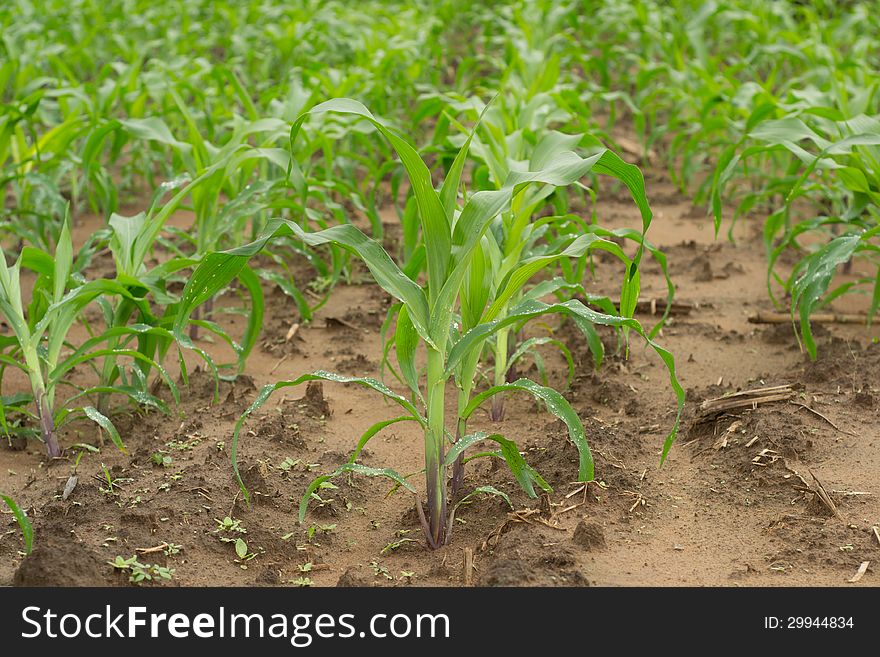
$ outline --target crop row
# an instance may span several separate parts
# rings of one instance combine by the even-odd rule
[[[91,421],[121,449],[125,448],[112,419],[119,403],[165,413],[176,412],[154,392],[157,378],[179,399],[178,387],[166,369],[172,358],[186,383],[188,351],[219,379],[242,373],[266,314],[263,285],[280,286],[306,323],[359,260],[394,301],[383,327],[387,381],[318,371],[265,387],[237,424],[231,452],[235,471],[242,424],[278,389],[317,379],[360,384],[398,404],[404,414],[366,428],[348,462],[316,479],[304,494],[300,517],[320,485],[343,473],[384,476],[413,494],[430,547],[448,542],[456,507],[475,493],[508,496],[489,485],[462,492],[466,463],[476,458],[501,458],[528,496],[549,487],[507,436],[468,430],[470,415],[488,401],[492,420],[503,418],[505,394],[527,391],[564,422],[580,457],[578,480],[593,480],[593,461],[582,423],[559,390],[515,375],[517,361],[555,348],[572,367],[571,347],[551,336],[526,338],[522,329],[533,318],[556,314],[578,328],[599,367],[605,354],[598,326],[615,329],[625,351],[633,338],[650,346],[666,366],[679,409],[663,448],[664,459],[675,437],[684,399],[671,355],[654,341],[663,321],[647,330],[634,318],[643,257],[657,261],[674,296],[664,256],[646,237],[653,218],[642,172],[617,154],[628,132],[642,145],[641,162],[659,153],[664,170],[695,203],[705,205],[716,232],[741,217],[763,216],[770,298],[786,295],[807,351],[816,356],[809,315],[844,293],[869,293],[868,321],[880,304],[877,232],[880,218],[880,112],[876,14],[868,3],[656,2],[516,2],[226,2],[148,3],[137,0],[16,2],[1,7],[0,179],[6,196],[0,210],[0,309],[5,327],[0,339],[0,425],[10,439],[39,438],[52,459],[64,454],[59,436],[70,422]],[[401,473],[359,464],[360,452],[384,427],[414,421],[424,433],[424,495]],[[639,228],[603,228],[596,190],[605,184],[627,190],[642,219]],[[585,286],[598,250],[619,265],[617,298],[589,294]],[[215,300],[235,296],[248,319],[240,335],[227,332]],[[73,221],[90,212],[102,218],[103,227],[74,245]],[[391,206],[398,217],[401,239],[387,241],[380,210]],[[206,336],[231,345],[235,362],[218,362]],[[109,253],[113,275],[96,276],[93,263]],[[313,273],[308,281],[298,280],[293,262],[306,262]],[[185,211],[193,218],[187,231],[169,222]],[[783,272],[780,255],[793,252],[797,264]],[[456,394],[455,416],[447,417],[446,394]],[[28,380],[27,390],[8,374],[17,371]],[[89,369],[88,383],[72,373]],[[24,525],[24,514],[5,497]]]

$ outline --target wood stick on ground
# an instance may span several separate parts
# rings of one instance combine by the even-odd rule
[[[878,543],[879,546],[880,544],[880,530],[877,526],[873,526],[872,529],[873,534],[876,539]]]
[[[565,495],[565,499],[568,499],[579,493],[580,493],[584,492],[587,487],[587,484],[580,484],[579,487],[569,493]]]
[[[332,316],[325,318],[325,324],[327,327],[331,327],[336,324],[346,327],[358,332],[361,332],[361,328],[350,322],[339,317]]]
[[[288,359],[289,355],[285,354],[281,359],[279,359],[270,371],[270,375],[275,373],[276,370]]]
[[[558,531],[567,531],[566,529],[553,524],[540,517],[531,517],[542,512],[538,509],[525,509],[513,512],[508,515],[512,520],[519,521],[530,524],[539,524]]]
[[[473,548],[469,547],[465,547],[463,550],[463,585],[468,587],[473,585],[474,559],[474,555]]]
[[[706,400],[701,403],[700,410],[705,415],[716,414],[728,410],[739,408],[754,408],[759,404],[790,399],[794,394],[790,384],[767,387],[743,391]]]
[[[815,485],[814,492],[820,500],[838,519],[843,520],[843,518],[824,486],[812,471],[813,470],[807,469]]]
[[[867,314],[825,313],[815,313],[810,316],[811,323],[865,324],[867,321]],[[757,314],[749,317],[748,322],[756,324],[786,324],[793,323],[791,315],[787,313],[773,312],[758,312]]]
[[[783,459],[783,463],[785,468],[791,473],[797,477],[803,485],[808,492],[813,492],[811,487],[809,483],[804,476],[800,474],[797,470],[787,459]],[[797,485],[795,488],[798,489]]]
[[[667,304],[667,299],[662,298],[657,299],[643,300],[637,302],[635,313],[640,314],[661,315],[666,312]],[[673,302],[669,308],[669,316],[678,316],[689,315],[695,307],[693,304],[682,302]]]
[[[848,580],[851,583],[856,583],[861,580],[864,575],[865,574],[870,563],[869,561],[863,561],[860,565],[857,571],[853,577]]]
[[[850,431],[843,430],[826,416],[805,404],[794,401],[790,401],[791,404],[805,409],[819,417],[825,421],[837,431],[852,436],[858,437],[858,434]]]
[[[564,508],[554,513],[554,517],[558,516],[571,511],[585,505],[585,502],[579,502],[581,503],[574,504]]]
[[[480,551],[484,552],[492,546],[506,529],[508,525],[513,521],[508,517],[497,527],[490,532],[483,541],[480,547]]]

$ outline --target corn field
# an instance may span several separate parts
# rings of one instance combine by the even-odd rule
[[[751,586],[874,584],[871,554],[880,549],[876,425],[880,362],[874,318],[880,302],[880,17],[873,2],[713,0],[558,2],[192,0],[167,4],[134,0],[9,0],[0,7],[0,492],[0,584],[86,586],[436,586],[727,585],[733,579]]]

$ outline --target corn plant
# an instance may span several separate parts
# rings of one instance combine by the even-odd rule
[[[80,110],[71,110],[64,120],[39,134],[40,120],[37,116],[46,94],[42,91],[36,91],[18,99],[16,104],[0,105],[0,190],[11,193],[12,204],[0,204],[0,231],[11,234],[23,241],[47,249],[56,242],[65,210],[66,201],[62,193],[62,179],[72,166],[72,145],[83,132],[83,118]]]
[[[145,386],[132,386],[125,383],[82,388],[69,381],[69,373],[78,365],[91,364],[98,359],[127,357],[159,372],[176,397],[176,387],[160,364],[140,351],[116,344],[117,338],[123,335],[157,335],[167,338],[170,334],[167,329],[142,325],[112,327],[76,348],[68,342],[68,333],[89,303],[117,295],[138,307],[145,316],[150,316],[148,304],[117,281],[103,279],[85,282],[73,269],[74,257],[69,221],[65,219],[54,255],[27,245],[15,263],[9,267],[4,253],[0,249],[0,310],[13,332],[3,340],[0,366],[20,369],[30,380],[31,395],[20,395],[4,401],[5,408],[0,409],[0,425],[8,432],[6,412],[15,410],[37,421],[41,438],[50,458],[59,457],[63,453],[56,434],[62,426],[80,417],[93,421],[105,431],[120,449],[124,449],[123,441],[110,419],[91,404],[82,405],[83,398],[100,393],[119,393],[138,403],[149,403],[167,411],[166,405],[145,391]],[[21,278],[21,268],[32,271],[36,276],[30,303],[25,310]],[[74,387],[75,394],[59,403],[57,393],[60,387]],[[32,413],[28,408],[32,405],[36,408]],[[110,346],[100,347],[106,341]]]
[[[98,300],[107,328],[125,327],[133,323],[152,326],[157,329],[150,334],[136,335],[140,351],[161,362],[174,339],[170,331],[180,298],[168,290],[168,282],[183,280],[183,272],[194,266],[199,260],[181,253],[175,254],[151,268],[145,264],[161,237],[161,233],[167,219],[193,189],[210,182],[210,177],[201,177],[186,184],[179,179],[161,187],[149,209],[133,216],[123,216],[113,213],[109,221],[111,235],[108,243],[116,265],[116,280],[141,302],[135,303],[124,297],[117,297],[115,304],[107,299]],[[243,268],[237,278],[243,289],[249,296],[251,308],[244,333],[239,342],[234,341],[221,326],[206,319],[192,320],[194,324],[217,336],[230,345],[238,356],[237,368],[241,368],[256,342],[263,316],[263,294],[257,276],[248,268]],[[100,381],[110,385],[118,373],[113,358],[106,358]],[[188,340],[184,346],[195,351],[215,373],[217,368],[207,353]],[[162,197],[176,186],[182,187],[167,202],[162,203]],[[121,333],[116,340],[123,341],[131,339],[132,335]],[[144,305],[144,299],[152,300],[152,305]],[[184,378],[186,369],[181,359]],[[151,311],[157,308],[158,316]]]
[[[674,292],[663,254],[643,238],[643,233],[633,229],[606,230],[598,226],[595,208],[589,223],[574,215],[561,213],[571,204],[565,193],[572,188],[595,198],[591,190],[575,180],[563,190],[554,184],[522,188],[513,198],[509,208],[495,219],[482,240],[470,267],[481,268],[465,278],[478,288],[488,292],[485,302],[490,307],[510,275],[525,263],[544,256],[548,273],[556,263],[551,256],[562,251],[581,234],[588,233],[602,237],[634,242],[638,246],[637,263],[645,249],[656,258],[666,279],[670,303]],[[473,178],[481,189],[502,189],[513,171],[538,171],[558,152],[597,146],[595,138],[581,134],[568,134],[545,128],[547,123],[570,119],[547,94],[539,94],[526,102],[502,96],[476,114],[481,104],[477,101],[453,103],[450,109],[466,110],[478,124],[471,149],[479,165],[473,170]],[[542,344],[555,344],[567,358],[567,347],[551,340],[534,338],[517,343],[520,324],[497,331],[490,345],[494,353],[494,384],[500,385],[510,378],[512,361],[530,353],[541,363],[534,348]],[[542,284],[532,297],[555,293],[561,302],[575,295],[588,296],[581,285],[586,271],[587,257],[556,259],[564,277]],[[602,344],[590,323],[580,322],[577,326],[583,331],[598,367],[603,357]],[[523,288],[515,293],[498,312],[501,317],[525,298],[527,291]],[[491,417],[499,421],[503,416],[503,395],[492,399]],[[630,261],[620,249],[613,249],[601,241],[599,247],[618,256],[624,265]],[[616,313],[610,300],[591,297],[591,303]],[[480,316],[469,317],[463,312],[463,330],[481,322]],[[632,312],[628,297],[619,308],[625,317]],[[486,262],[491,262],[492,276],[485,277]],[[463,390],[462,408],[468,404],[468,390]],[[651,333],[659,330],[665,315]],[[464,381],[474,378],[469,374]]]
[[[401,407],[404,415],[377,423],[363,433],[349,461],[332,473],[319,477],[309,487],[299,508],[302,522],[313,492],[328,478],[347,472],[386,477],[416,495],[413,483],[392,469],[370,468],[356,462],[363,448],[381,429],[398,422],[416,422],[424,434],[427,515],[417,495],[417,504],[428,545],[435,548],[448,542],[451,528],[447,484],[448,469],[467,448],[485,440],[497,442],[501,451],[482,454],[504,458],[522,488],[534,498],[536,485],[547,489],[547,483],[523,459],[514,442],[496,434],[476,433],[461,437],[448,449],[455,433],[450,431],[445,405],[447,381],[466,371],[462,365],[482,353],[484,342],[502,329],[525,319],[553,313],[574,315],[592,323],[623,327],[647,338],[637,320],[600,313],[575,300],[552,304],[529,298],[499,318],[499,310],[531,278],[551,262],[566,257],[579,257],[595,247],[618,251],[620,247],[595,235],[582,235],[560,253],[526,262],[512,273],[489,309],[476,308],[482,321],[464,332],[455,312],[466,305],[461,292],[473,258],[492,220],[510,204],[516,193],[532,184],[567,184],[592,170],[620,177],[633,191],[645,211],[645,229],[650,219],[639,174],[615,155],[606,150],[584,159],[567,150],[549,158],[540,171],[512,173],[503,189],[473,193],[459,210],[456,197],[470,142],[463,146],[439,193],[431,185],[431,172],[408,140],[373,116],[362,104],[348,99],[337,99],[318,106],[293,123],[290,140],[294,140],[307,116],[331,112],[352,114],[368,121],[393,146],[408,174],[419,209],[427,263],[424,286],[405,274],[380,245],[349,224],[312,232],[289,220],[273,220],[260,240],[233,250],[207,255],[187,285],[175,329],[179,336],[190,312],[229,280],[255,254],[278,235],[294,235],[308,245],[335,244],[362,258],[378,285],[400,302],[394,338],[399,368],[407,384],[409,397],[396,393],[378,380],[320,371],[266,386],[236,424],[231,450],[233,466],[245,495],[237,464],[239,435],[244,421],[278,390],[315,380],[355,383],[378,392]],[[465,420],[485,401],[498,393],[517,390],[531,393],[565,423],[580,460],[578,475],[580,481],[592,481],[595,469],[583,426],[568,402],[556,390],[522,379],[479,392],[461,413]],[[672,384],[681,405],[684,395],[675,378],[672,355],[649,341],[669,368]],[[637,265],[630,261],[624,286],[626,296],[637,295]],[[426,375],[423,382],[415,365],[418,347],[426,351]],[[677,419],[663,449],[668,452],[677,430]]]
[[[173,209],[190,207],[195,215],[192,228],[186,231],[163,227],[171,212],[164,209],[159,215],[151,208],[151,216],[146,222],[149,238],[139,240],[148,248],[138,248],[139,253],[145,254],[159,241],[178,258],[198,259],[205,253],[242,241],[250,230],[259,235],[266,212],[305,212],[329,225],[332,220],[346,220],[340,212],[334,212],[330,220],[316,217],[308,204],[328,196],[326,186],[319,181],[307,180],[299,168],[293,164],[287,151],[273,145],[289,132],[289,123],[276,118],[257,118],[251,106],[251,119],[233,116],[222,146],[212,144],[199,132],[195,112],[187,106],[177,89],[169,87],[168,92],[179,113],[185,120],[188,140],[178,140],[164,121],[158,118],[110,121],[93,131],[84,149],[83,162],[94,178],[100,170],[99,155],[110,135],[121,135],[125,143],[148,141],[170,149],[175,166],[180,168],[171,182],[163,184],[161,190],[189,182],[187,198],[176,201]],[[308,260],[329,289],[343,274],[347,261],[338,250],[333,250],[328,264],[297,243],[289,242],[283,246]],[[304,320],[309,320],[313,309],[289,275],[263,269],[257,275],[277,284],[295,300]],[[261,293],[249,267],[242,274],[247,276],[246,288],[252,297]],[[198,338],[202,318],[197,316],[191,325],[190,338]],[[213,299],[205,304],[205,319],[211,318]],[[251,329],[259,325],[259,315],[251,315]],[[141,214],[128,219],[130,224],[142,223]],[[171,235],[172,239],[160,237],[159,228]],[[110,156],[121,147],[113,142]],[[218,332],[217,324],[209,323],[209,329]],[[241,88],[239,95],[246,98],[246,92]],[[134,266],[140,266],[140,261],[134,258]],[[247,335],[257,338],[252,330]],[[257,147],[249,145],[255,139]]]
[[[667,280],[670,301],[674,292],[663,255],[644,238],[644,233],[633,229],[606,230],[597,225],[595,210],[590,223],[572,214],[548,214],[547,210],[568,205],[560,185],[582,186],[577,179],[546,184],[525,186],[515,192],[508,207],[493,220],[475,250],[463,285],[461,301],[461,333],[489,321],[507,320],[512,310],[524,302],[552,294],[562,303],[577,294],[608,314],[618,313],[610,299],[587,294],[582,284],[588,259],[596,249],[618,257],[625,271],[618,311],[624,317],[631,317],[638,297],[638,262],[645,248],[656,257]],[[494,106],[483,110],[472,148],[483,167],[474,169],[474,177],[487,189],[505,189],[517,172],[540,170],[561,153],[573,152],[583,141],[592,141],[579,134],[568,134],[540,128],[534,108],[553,106],[549,101],[543,100],[513,112]],[[529,316],[497,330],[487,343],[493,354],[493,384],[499,390],[516,379],[514,362],[530,353],[541,371],[542,367],[537,347],[548,343],[559,349],[568,362],[571,376],[571,357],[565,345],[550,338],[526,338],[520,333]],[[456,431],[457,438],[467,434],[466,412],[470,405],[481,356],[476,348],[457,374],[459,415]],[[593,323],[575,314],[571,318],[584,335],[597,367],[603,359],[603,347]],[[512,287],[510,283],[537,263],[543,274],[552,274],[558,264],[562,275],[550,278],[529,289],[523,279],[518,287]],[[490,418],[498,422],[504,417],[504,395],[500,392],[491,398]],[[462,457],[453,465],[452,494],[458,491],[464,476],[464,462]],[[631,240],[639,246],[633,263],[612,239]],[[643,191],[634,178],[630,183],[648,222],[649,213]],[[584,251],[574,247],[584,234],[597,239]],[[508,132],[505,127],[524,121],[527,127]],[[632,273],[625,270],[630,263],[636,265]]]
[[[846,120],[835,107],[812,112],[819,116],[792,116],[760,122],[731,149],[720,163],[714,178],[713,196],[716,227],[722,218],[722,195],[741,162],[753,156],[781,151],[791,156],[787,174],[773,190],[783,192],[783,203],[765,221],[764,236],[768,251],[768,291],[773,298],[772,282],[777,280],[791,296],[791,320],[799,325],[803,344],[811,358],[816,358],[817,350],[810,323],[810,314],[844,294],[869,289],[871,296],[868,321],[872,319],[880,305],[880,247],[877,237],[880,233],[880,120],[875,116],[858,115]],[[875,273],[831,287],[838,267],[848,263],[855,257],[862,259]],[[788,249],[802,255],[790,274],[782,276],[775,271],[779,256]],[[797,205],[805,202],[819,210],[818,216],[804,215]]]

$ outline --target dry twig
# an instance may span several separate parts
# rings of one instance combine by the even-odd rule
[[[288,359],[289,355],[285,354],[282,358],[277,361],[270,371],[270,375],[275,373],[276,370]]]
[[[812,470],[807,469],[814,482],[815,486],[813,491],[819,499],[838,519],[843,520],[842,516],[824,486],[812,471]]]
[[[860,565],[857,571],[853,577],[847,581],[851,583],[856,583],[861,580],[864,575],[865,574],[870,563],[869,561],[863,561]]]
[[[850,431],[843,430],[823,414],[805,404],[794,401],[790,401],[791,404],[805,409],[814,414],[822,419],[839,432],[853,436],[859,436],[855,433]]]
[[[791,399],[794,393],[790,384],[773,386],[743,391],[703,401],[700,406],[700,410],[704,416],[714,415],[728,410],[740,408],[755,408],[760,404]]]
[[[866,324],[868,315],[858,314],[821,313],[810,314],[810,323],[817,323],[860,324]],[[758,312],[757,314],[749,317],[748,322],[756,324],[784,324],[793,323],[790,314],[774,312]]]
[[[463,586],[473,586],[474,557],[473,549],[469,547],[465,547],[463,550]]]

